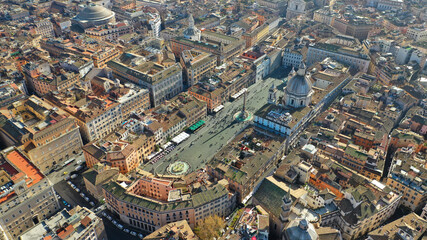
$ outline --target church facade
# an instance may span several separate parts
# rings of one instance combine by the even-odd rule
[[[311,108],[309,107],[314,91],[313,91],[309,73],[307,73],[305,64],[301,63],[297,72],[291,71],[289,75],[287,85],[280,97],[278,96],[279,92],[273,84],[269,91],[268,103],[261,108],[255,115],[254,120],[255,124],[273,131],[281,135],[289,136],[300,126],[306,121],[307,117],[311,115]]]
[[[267,103],[256,112],[253,120],[255,125],[260,128],[287,137],[287,143],[292,143],[310,121],[314,118],[340,94],[342,89],[351,79],[350,75],[347,68],[338,63],[333,66],[342,66],[338,69],[330,69],[331,63],[331,59],[326,59],[319,64],[312,66],[309,71],[302,61],[297,72],[293,70],[289,73],[287,84],[283,91],[279,91],[273,84],[269,91],[269,95]]]
[[[306,2],[303,0],[290,0],[288,3],[288,5],[286,13],[286,19],[291,20],[289,19],[295,18],[301,15],[303,15],[305,14],[306,6]]]

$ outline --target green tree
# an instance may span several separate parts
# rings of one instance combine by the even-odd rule
[[[222,218],[216,215],[214,215],[208,217],[204,219],[204,221],[197,226],[194,230],[195,234],[201,239],[206,240],[210,240],[214,238],[218,238],[221,234],[221,230],[225,227],[225,223]]]

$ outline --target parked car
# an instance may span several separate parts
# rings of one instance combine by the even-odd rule
[[[81,191],[79,190],[81,189],[77,188],[74,190],[78,193]]]
[[[138,237],[142,239],[144,237],[143,234],[139,233],[138,236]]]
[[[123,229],[123,225],[119,224],[117,226],[121,231]]]
[[[107,219],[111,221],[112,219],[112,217],[111,216],[107,215]]]
[[[129,233],[131,231],[128,229],[124,229],[122,230],[126,233]]]
[[[84,198],[85,196],[85,194],[84,193],[80,193],[80,196]]]
[[[93,207],[94,205],[95,207],[95,203],[93,202],[88,203]]]
[[[117,225],[117,221],[115,220],[114,220],[111,222],[115,225]]]
[[[90,199],[88,197],[84,197],[84,198],[88,203]]]
[[[135,233],[137,232],[132,231],[129,233],[134,236],[138,235]]]
[[[70,178],[73,179],[77,178],[78,175],[77,174],[73,174],[73,176],[72,174]]]
[[[67,181],[68,184],[71,185],[72,185],[71,181]]]
[[[105,217],[107,217],[107,214],[104,212],[101,214]]]
[[[80,165],[76,167],[75,170],[78,171],[82,169],[84,167]]]

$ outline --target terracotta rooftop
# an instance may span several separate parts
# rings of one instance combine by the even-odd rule
[[[13,164],[23,173],[28,176],[27,182],[27,186],[30,187],[35,184],[37,183],[44,178],[44,177],[40,171],[24,156],[20,153],[15,150],[7,154],[7,159]]]
[[[68,236],[74,232],[74,227],[72,225],[68,225],[65,229],[57,234],[57,236],[61,239],[66,239]]]

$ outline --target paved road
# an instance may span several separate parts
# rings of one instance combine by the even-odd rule
[[[86,207],[89,209],[92,208],[87,201],[85,201],[79,194],[81,193],[78,193],[68,185],[66,181],[62,180],[54,185],[54,188],[57,193],[73,207],[78,205]]]
[[[52,183],[55,184],[61,181],[72,172],[76,170],[74,169],[80,164],[76,163],[79,161],[83,162],[84,160],[84,155],[82,154],[78,154],[71,157],[76,159],[72,162],[72,163],[61,169],[57,171],[55,171],[47,175],[47,176]],[[65,171],[68,174],[64,174]]]
[[[118,229],[113,223],[106,218],[100,214],[97,215],[102,218],[106,232],[108,239],[115,240],[125,239],[128,240],[140,240],[140,238],[136,236],[132,236],[131,234],[127,233],[126,233],[122,230]],[[145,237],[148,234],[144,234]],[[126,228],[127,228],[127,226],[123,227]],[[124,223],[119,223],[122,224]]]
[[[168,165],[174,161],[181,160],[189,163],[192,171],[196,170],[202,167],[230,140],[237,134],[246,127],[248,123],[238,123],[234,122],[233,115],[242,109],[243,97],[233,102],[228,102],[224,105],[224,109],[215,116],[208,116],[204,127],[197,132],[191,135],[189,139],[177,146],[174,150],[161,160],[154,164],[149,163],[142,166],[143,169],[149,171],[161,174],[166,174]],[[264,80],[258,82],[248,88],[249,92],[246,105],[247,110],[253,113],[267,102],[268,96],[268,92],[273,82],[276,87],[283,88],[283,80],[287,75],[290,70],[281,69],[275,72],[272,76]]]

